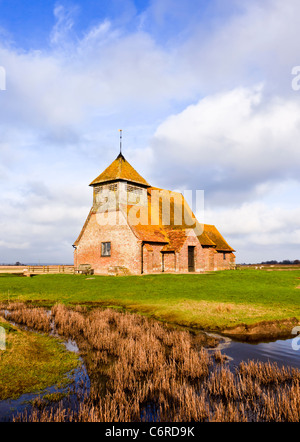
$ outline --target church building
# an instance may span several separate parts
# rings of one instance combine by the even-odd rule
[[[121,153],[90,185],[93,189],[93,204],[81,231],[74,245],[74,265],[77,270],[82,265],[89,265],[95,274],[146,274],[166,272],[182,273],[189,272],[200,272],[230,269],[235,269],[235,258],[234,251],[225,240],[214,225],[202,224],[198,221],[181,193],[152,187],[128,162]]]

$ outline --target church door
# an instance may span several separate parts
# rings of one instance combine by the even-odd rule
[[[193,246],[188,246],[188,271],[190,272],[194,272],[195,270],[195,255],[194,250],[195,252],[195,247]]]

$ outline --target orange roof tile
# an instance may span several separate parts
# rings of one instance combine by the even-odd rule
[[[95,179],[90,183],[90,187],[98,184],[118,180],[122,180],[134,183],[143,185],[148,187],[149,185],[145,179],[129,164],[122,154],[119,154],[117,158]]]
[[[164,246],[162,251],[179,251],[185,243],[187,236],[187,231],[193,229],[201,245],[205,247],[211,247],[218,251],[234,252],[214,225],[202,224],[198,222],[191,209],[186,202],[182,194],[168,190],[151,187],[126,160],[121,153],[116,159],[90,185],[92,186],[101,183],[118,180],[123,180],[142,185],[147,187],[148,206],[145,212],[147,218],[140,223],[136,222],[139,217],[137,211],[141,210],[141,216],[143,216],[142,211],[139,206],[131,205],[121,208],[125,216],[132,231],[139,240],[150,243],[160,243]],[[97,208],[93,206],[90,212],[78,238],[74,244],[76,246],[80,241],[82,235],[93,213],[96,213]]]
[[[150,221],[149,215],[149,211],[146,212],[146,218],[141,220],[141,222],[136,222],[140,220],[138,218],[145,216],[140,206],[132,205],[125,206],[127,218],[128,223],[132,230],[139,239],[143,241],[151,242],[168,243],[168,237],[163,227],[159,224],[152,225]],[[141,211],[141,213],[137,212]]]
[[[187,234],[186,234],[185,230],[170,230],[168,233],[169,243],[167,244],[163,247],[162,251],[179,251],[182,247],[187,238]]]
[[[205,235],[212,241],[216,244],[216,250],[221,251],[227,251],[234,252],[235,250],[229,246],[229,245],[214,225],[210,225],[206,224],[204,226],[204,235]],[[201,243],[201,238],[202,234],[200,237],[200,241]]]
[[[204,231],[204,225],[198,221],[181,193],[157,188],[151,187],[147,189],[148,193],[148,201],[149,211],[151,219],[156,219],[156,223],[161,225],[169,237],[171,232],[178,231],[184,232],[188,229],[193,229],[195,232],[201,244],[207,246],[214,247],[217,245],[208,237]],[[161,198],[161,204],[151,205],[151,199],[153,196],[153,191],[157,191],[157,197]],[[166,207],[170,206],[170,215],[167,210],[164,214],[163,205]],[[176,250],[179,246],[179,239],[180,235],[178,232],[176,239],[177,245]],[[151,217],[151,208],[157,209],[155,214]],[[175,233],[172,233],[174,239],[175,241]],[[184,242],[184,241],[181,242],[180,249]],[[181,235],[181,240],[183,239],[183,235]]]
[[[135,213],[131,219],[130,212],[134,205],[127,206],[127,217],[129,225],[137,237],[143,241],[165,243],[163,251],[169,251],[174,250],[179,251],[182,247],[187,237],[187,230],[193,228],[202,246],[216,247],[214,241],[208,236],[204,230],[204,225],[199,223],[181,193],[158,188],[150,187],[147,189],[148,199],[148,209],[146,213],[147,218],[141,223],[136,224],[136,220]]]

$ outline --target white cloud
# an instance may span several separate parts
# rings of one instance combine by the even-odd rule
[[[42,254],[46,260],[62,261],[72,259],[71,246],[87,214],[91,193],[87,185],[113,158],[111,151],[118,151],[117,129],[123,128],[127,157],[151,184],[171,188],[201,188],[208,194],[207,222],[215,223],[231,244],[259,261],[261,243],[270,248],[268,252],[291,249],[299,243],[299,216],[297,195],[299,182],[300,96],[291,89],[291,68],[300,63],[298,47],[300,3],[296,0],[290,0],[288,4],[278,0],[242,2],[228,1],[225,8],[218,2],[212,4],[223,12],[206,22],[201,8],[191,17],[195,2],[177,2],[178,8],[169,11],[170,0],[153,2],[128,28],[110,18],[104,19],[76,36],[77,7],[66,8],[59,4],[54,9],[56,23],[49,38],[50,46],[39,51],[24,51],[8,44],[6,36],[0,46],[0,60],[7,73],[7,90],[0,93],[0,163],[2,230],[1,247],[12,260],[31,259]],[[294,179],[283,193],[274,195],[274,185]],[[18,256],[17,244],[29,253]],[[165,26],[170,20],[174,27],[171,33]],[[234,13],[223,13],[233,7]]]
[[[28,242],[20,242],[2,241],[1,239],[0,243],[0,247],[9,249],[20,250],[28,249],[30,245],[30,243]]]
[[[38,258],[44,262],[72,262],[72,245],[79,233],[89,210],[88,203],[84,207],[83,202],[89,203],[86,198],[78,196],[83,193],[81,188],[77,189],[76,183],[64,190],[52,183],[49,189],[43,183],[33,182],[24,184],[23,193],[5,192],[1,199],[1,220],[0,224],[1,234],[0,244],[1,250],[0,262],[8,262],[4,259],[5,255],[13,262],[17,261],[38,262]]]
[[[67,8],[60,4],[57,4],[54,9],[54,14],[56,21],[51,33],[50,37],[50,41],[52,45],[61,45],[65,46],[67,40],[68,42],[69,40],[70,33],[74,26],[74,18],[79,8],[75,6]]]
[[[270,194],[266,197],[250,202],[246,202],[237,207],[231,207],[227,208],[209,206],[204,213],[204,222],[208,224],[215,224],[232,247],[237,250],[237,258],[238,262],[250,262],[254,258],[257,262],[274,259],[280,260],[285,259],[299,259],[300,253],[300,201],[299,196],[300,184],[298,184],[298,191],[292,200],[288,200],[285,205],[280,197],[280,189],[281,185],[275,186],[274,193],[279,195],[277,201],[270,198]],[[290,191],[293,196],[293,186],[288,182],[285,191]]]
[[[182,53],[183,62],[189,65],[191,69],[198,72],[198,81],[204,94],[213,93],[221,89],[227,89],[235,87],[236,85],[247,86],[259,81],[264,81],[269,93],[291,94],[290,79],[291,68],[299,63],[298,50],[299,31],[298,20],[300,13],[300,3],[296,0],[291,0],[287,3],[277,0],[234,1],[229,2],[228,8],[236,4],[235,13],[226,19],[221,15],[215,18],[208,32],[201,27],[183,44]]]
[[[190,105],[183,111],[166,119],[158,128],[152,141],[153,152],[163,152],[163,157],[168,159],[171,164],[178,164],[189,169],[199,177],[202,171],[211,171],[211,175],[206,175],[206,183],[207,187],[217,182],[222,192],[230,191],[234,195],[233,183],[239,193],[242,186],[248,191],[269,180],[280,180],[288,178],[299,179],[300,157],[299,153],[300,123],[300,100],[275,97],[268,98],[264,96],[264,90],[262,86],[250,88],[240,88],[206,97],[194,105]]]
[[[283,208],[279,206],[272,207],[266,203],[258,202],[246,203],[237,208],[223,209],[209,209],[205,211],[205,220],[209,223],[215,219],[217,223],[221,225],[225,234],[241,236],[244,235],[260,236],[266,234],[271,236],[273,235],[284,234],[289,238],[287,243],[294,243],[292,232],[297,232],[300,228],[300,207],[292,208]]]
[[[90,123],[94,117],[100,115],[100,119],[120,113],[135,115],[139,112],[156,114],[156,118],[169,107],[169,101],[185,99],[191,96],[191,89],[187,84],[185,69],[178,66],[176,56],[157,44],[150,35],[139,31],[128,33],[115,27],[107,19],[92,28],[81,38],[71,38],[69,44],[40,51],[19,51],[14,48],[0,47],[0,59],[7,72],[7,92],[1,95],[0,117],[7,125],[17,120],[25,125],[29,124],[37,130],[57,131],[61,127],[76,127]],[[52,40],[57,43],[69,41],[65,34],[72,29],[72,16],[65,16],[65,10],[59,5],[56,11],[59,20],[53,31]]]

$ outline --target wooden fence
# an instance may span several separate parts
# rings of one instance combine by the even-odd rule
[[[0,266],[0,273],[9,273],[30,275],[41,274],[56,274],[60,273],[69,274],[74,274],[75,270],[74,266],[70,265],[51,265],[45,266]]]

